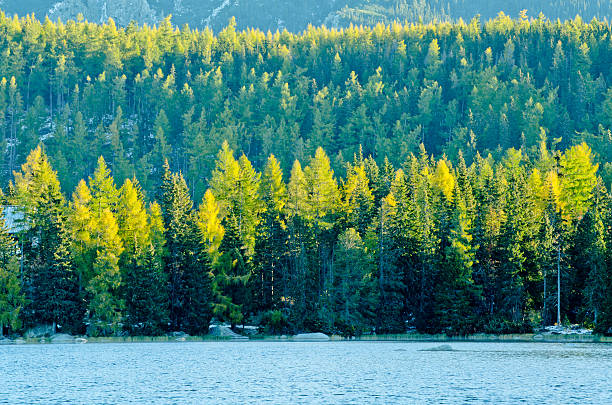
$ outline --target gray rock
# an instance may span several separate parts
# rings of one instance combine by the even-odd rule
[[[73,343],[75,342],[75,338],[73,336],[66,334],[56,334],[52,336],[51,335],[50,342],[56,344],[62,344]]]
[[[56,332],[55,331],[53,325],[38,325],[26,331],[24,335],[27,338],[39,338],[52,335]]]
[[[18,338],[14,340],[14,344],[25,344],[26,342],[25,340],[21,338]]]
[[[330,339],[331,338],[327,335],[322,333],[302,333],[304,334],[299,334],[294,336],[293,339],[295,341],[329,341]]]
[[[76,338],[74,341],[74,343],[78,344],[82,344],[87,343],[87,339],[83,338]]]
[[[159,19],[146,0],[64,0],[56,3],[49,9],[48,13],[50,18],[54,20],[59,17],[64,20],[77,18],[80,13],[85,19],[91,22],[101,23],[105,23],[109,18],[113,18],[118,25],[125,26],[132,20],[152,25],[156,23]]]
[[[239,340],[248,339],[248,337],[242,336],[232,331],[230,327],[226,325],[210,325],[209,328],[209,335],[214,336],[225,337],[229,337],[233,339]]]

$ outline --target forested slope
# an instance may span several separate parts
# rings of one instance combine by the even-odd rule
[[[172,14],[172,21],[179,26],[186,24],[199,29],[209,27],[218,32],[225,27],[231,17],[236,17],[239,29],[256,28],[265,31],[287,30],[297,32],[304,30],[310,25],[318,26],[324,24],[330,28],[347,27],[351,24],[374,25],[378,23],[409,22],[456,21],[461,18],[467,21],[479,14],[483,19],[495,18],[500,11],[516,18],[523,9],[531,16],[537,17],[541,12],[551,19],[571,19],[580,14],[587,21],[595,17],[601,20],[611,15],[612,3],[608,0],[589,1],[585,0],[515,0],[511,1],[493,0],[315,0],[308,1],[290,0],[84,0],[1,0],[0,7],[11,15],[15,13],[23,16],[34,13],[41,20],[48,16],[52,21],[75,19],[80,14],[90,22],[103,23],[112,17],[118,25],[125,26],[132,21],[141,24],[157,24],[167,16]]]
[[[395,21],[408,22],[456,21],[460,19],[467,21],[478,15],[483,19],[489,19],[497,17],[500,12],[510,16],[517,17],[522,11],[535,18],[541,13],[551,20],[561,19],[561,21],[574,18],[578,15],[587,20],[594,18],[602,20],[609,17],[612,10],[612,3],[608,0],[599,1],[579,0],[517,0],[511,1],[495,0],[379,0],[377,1],[364,1],[352,7],[348,5],[344,7],[337,13],[336,24],[343,26],[347,24],[357,24],[374,25],[378,23],[391,23]]]
[[[119,182],[135,173],[148,193],[157,186],[164,157],[168,158],[172,169],[183,171],[196,199],[200,199],[210,178],[213,157],[225,139],[240,153],[244,152],[257,168],[262,168],[268,154],[274,151],[286,173],[295,159],[312,155],[317,146],[323,146],[339,174],[361,144],[365,156],[372,155],[380,164],[385,156],[397,167],[423,143],[429,153],[454,159],[460,149],[470,164],[476,153],[500,157],[506,147],[522,148],[527,155],[536,156],[541,139],[546,139],[547,147],[563,149],[585,139],[592,147],[609,184],[610,139],[612,91],[608,91],[611,29],[607,24],[577,20],[562,24],[501,18],[484,23],[401,26],[397,25],[343,30],[311,29],[302,35],[238,31],[232,24],[215,37],[210,31],[177,30],[167,22],[156,29],[73,23],[59,25],[0,17],[0,39],[4,48],[0,61],[0,141],[4,145],[0,159],[0,183],[5,185],[33,147],[43,140],[66,193],[74,191],[77,179],[91,174],[98,156],[103,155],[112,165]]]
[[[101,334],[152,334],[179,329],[203,334],[212,316],[227,322],[260,322],[272,332],[310,330],[355,334],[371,331],[402,332],[407,328],[452,334],[525,331],[556,321],[557,292],[560,296],[561,321],[587,324],[607,333],[612,325],[611,199],[608,191],[611,154],[610,27],[604,23],[575,20],[564,23],[501,17],[493,21],[330,30],[311,28],[302,35],[237,31],[233,23],[218,34],[177,29],[167,22],[155,29],[69,22],[65,25],[1,17],[0,98],[4,202],[24,212],[24,229],[15,235],[23,247],[23,274],[16,263],[16,243],[4,230],[0,237],[0,322],[16,331],[20,324],[55,323],[67,330]]]

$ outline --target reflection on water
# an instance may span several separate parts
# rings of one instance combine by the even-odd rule
[[[196,343],[107,344],[11,346],[0,346],[0,403],[48,404],[53,403],[272,403],[475,403],[574,403],[579,402],[612,404],[612,344],[451,343],[454,351],[421,351],[438,345],[436,343],[342,342],[309,343],[287,342],[206,342]]]

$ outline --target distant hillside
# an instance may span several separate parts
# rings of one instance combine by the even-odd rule
[[[572,19],[579,14],[583,19],[590,20],[595,17],[601,20],[611,15],[612,7],[612,1],[608,0],[597,1],[585,0],[434,0],[375,0],[373,1],[362,1],[355,7],[346,6],[337,13],[336,24],[343,26],[351,23],[356,24],[372,25],[381,22],[389,23],[397,20],[403,22],[415,22],[421,20],[425,22],[463,19],[468,20],[479,14],[482,19],[495,18],[501,10],[507,15],[515,17],[523,10],[527,10],[527,15],[535,17],[542,13],[551,20],[563,20]]]
[[[154,24],[171,14],[176,25],[188,24],[194,28],[212,27],[216,32],[223,28],[232,16],[236,17],[239,28],[255,27],[264,30],[277,30],[302,31],[310,24],[317,26],[324,24],[330,27],[342,27],[351,24],[375,24],[380,22],[409,21],[455,20],[461,18],[468,20],[478,13],[485,19],[492,18],[502,11],[508,15],[515,16],[525,8],[530,16],[536,16],[541,12],[551,19],[569,19],[579,15],[588,20],[594,17],[603,18],[612,14],[612,1],[566,0],[518,0],[514,1],[494,0],[313,0],[309,1],[295,0],[87,0],[0,0],[0,6],[6,13],[24,15],[32,12],[41,19],[48,15],[53,21],[59,18],[63,20],[74,19],[81,13],[85,19],[94,22],[105,22],[110,16],[120,25],[126,25],[131,21]]]

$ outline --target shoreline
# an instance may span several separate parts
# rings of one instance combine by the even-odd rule
[[[333,342],[452,342],[511,343],[612,343],[612,337],[599,335],[581,335],[577,334],[557,335],[534,334],[519,334],[499,335],[479,334],[451,337],[444,335],[406,334],[374,335],[367,335],[348,339],[337,335],[330,336],[328,341]],[[239,341],[246,342],[295,342],[292,336],[258,335],[248,337],[234,338],[229,337],[204,335],[205,336],[187,336],[183,337],[167,336],[136,336],[114,337],[81,337],[75,336],[71,342],[63,340],[54,342],[52,338],[22,338],[0,340],[0,345],[28,345],[57,344],[81,344],[132,343],[171,343],[194,342],[235,342]]]

